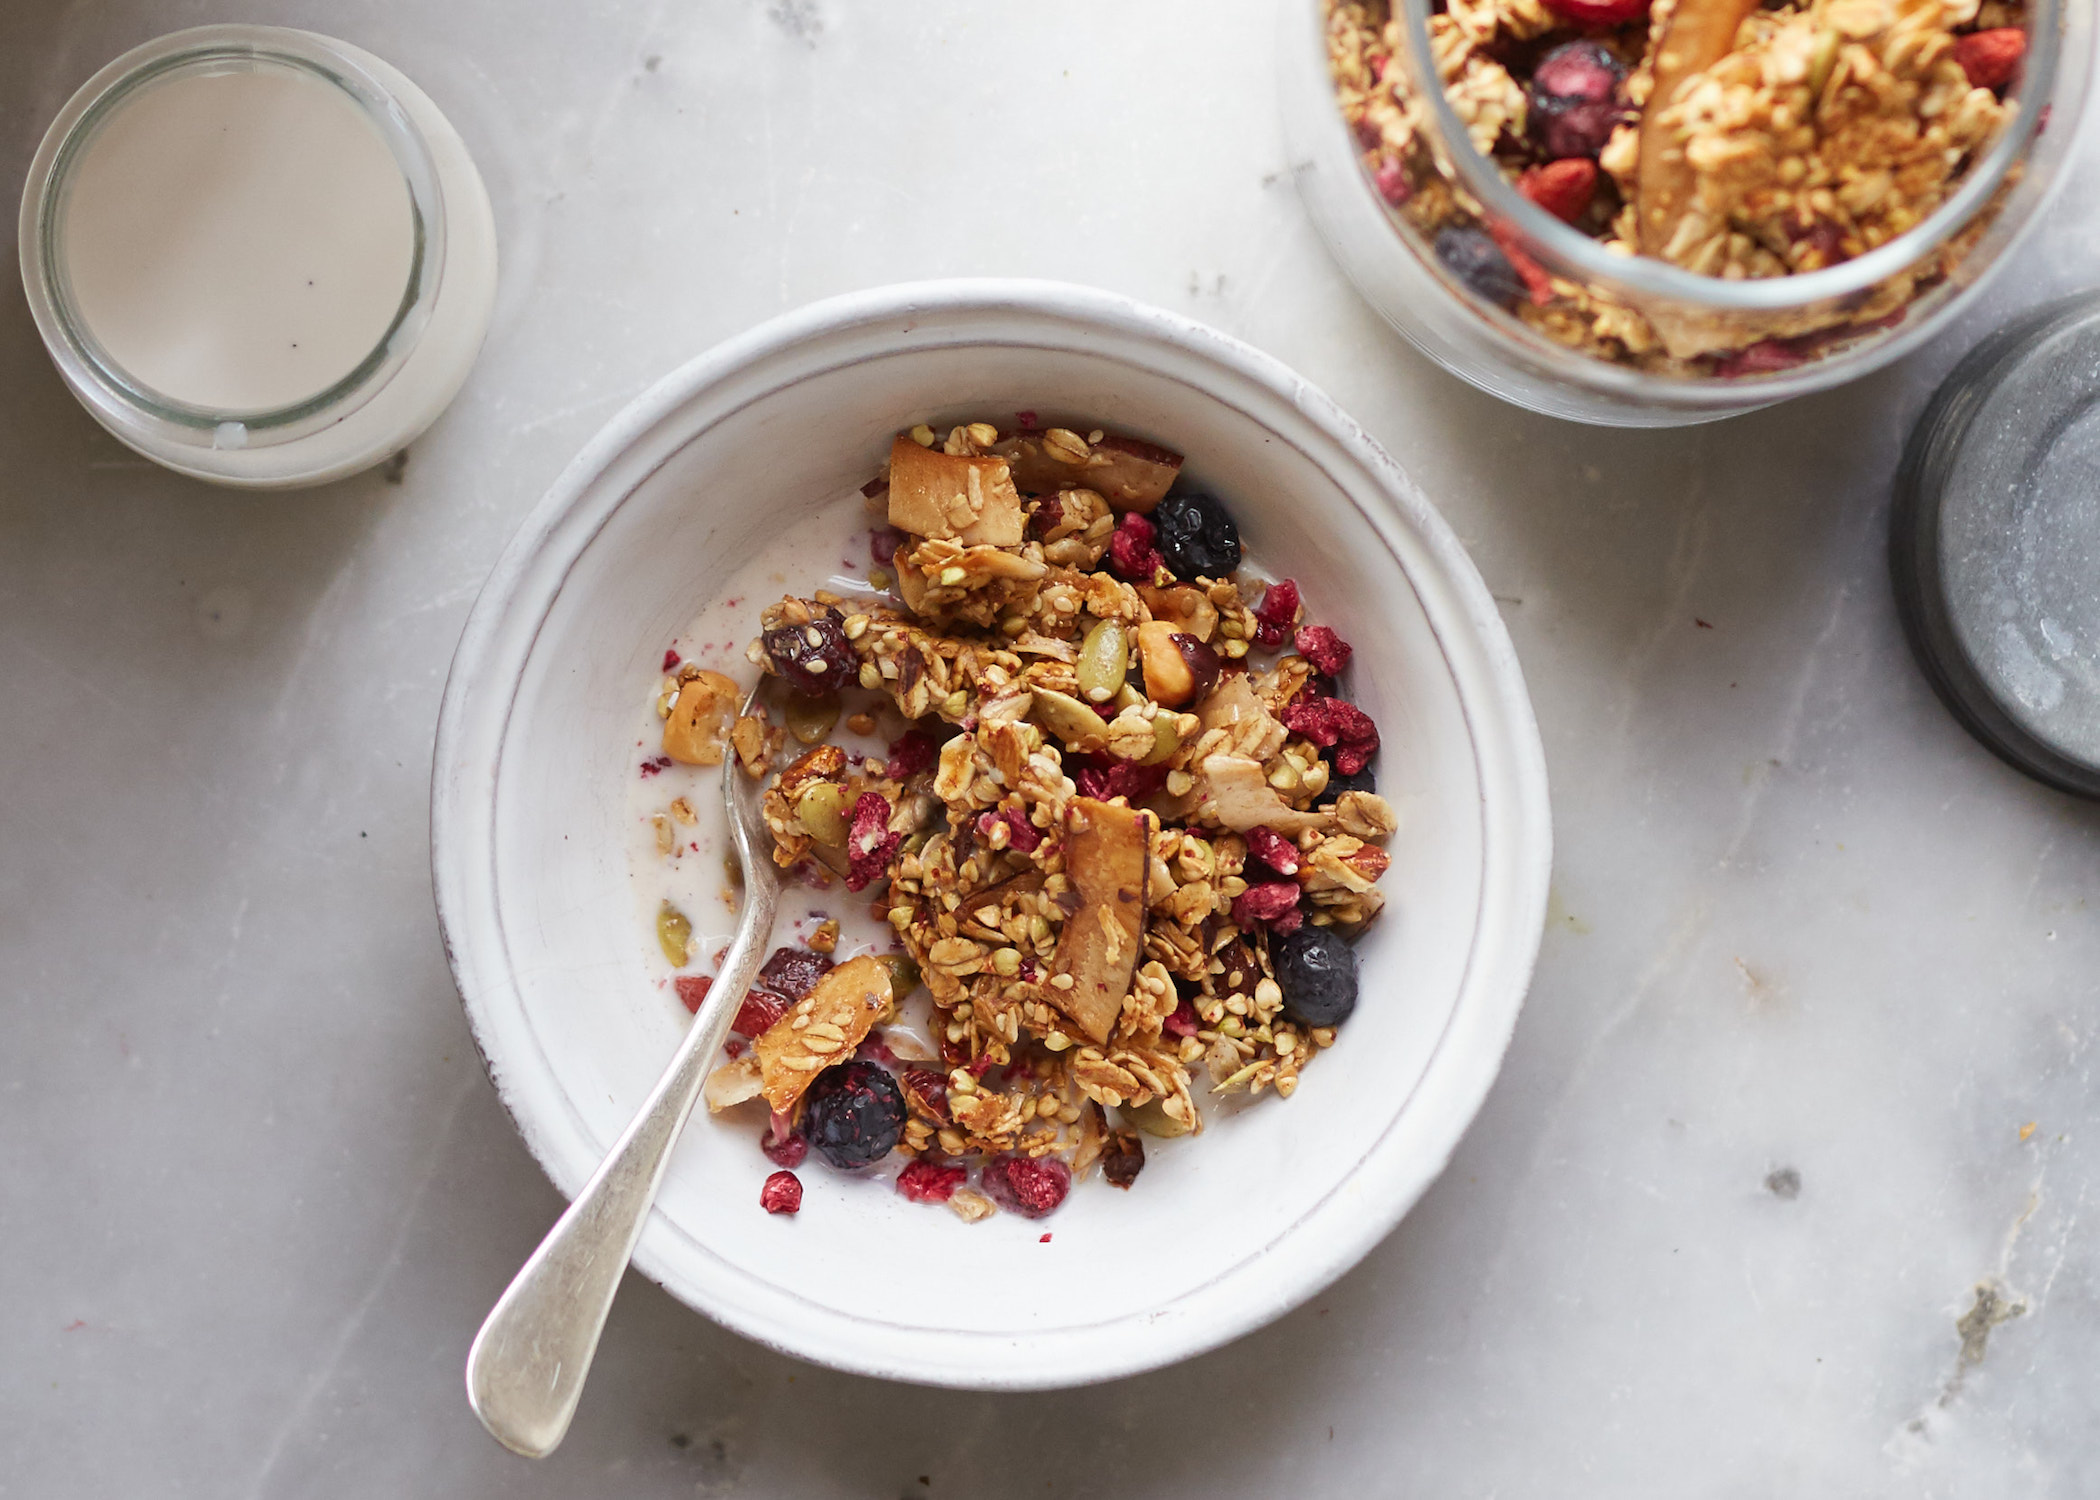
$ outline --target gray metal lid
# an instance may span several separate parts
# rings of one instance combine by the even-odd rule
[[[2067,791],[2100,799],[2100,292],[2050,306],[1984,342],[1959,365],[1936,394],[1912,435],[1899,473],[1891,521],[1891,575],[1907,634],[1928,679],[1955,716],[1989,748],[2020,770]]]

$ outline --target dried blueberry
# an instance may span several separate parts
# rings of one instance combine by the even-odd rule
[[[1349,776],[1331,768],[1327,784],[1316,797],[1314,803],[1315,808],[1331,806],[1345,791],[1376,792],[1376,782],[1374,774],[1367,767]]]
[[[900,1089],[891,1075],[877,1064],[863,1060],[854,1060],[822,1072],[808,1090],[802,1131],[816,1151],[834,1166],[844,1169],[861,1167],[881,1159],[898,1145],[907,1111]]]
[[[1525,292],[1522,280],[1504,252],[1484,230],[1470,227],[1448,227],[1437,234],[1434,244],[1436,256],[1446,269],[1477,296],[1495,305],[1506,308],[1514,304]]]
[[[1225,507],[1210,495],[1176,494],[1161,501],[1150,516],[1157,533],[1157,545],[1168,568],[1183,579],[1207,578],[1224,579],[1238,569],[1243,553],[1237,525]]]
[[[763,632],[762,645],[772,670],[797,690],[811,696],[826,696],[857,681],[858,663],[844,632],[844,617],[832,606],[822,606],[807,625],[784,624]]]
[[[1346,1021],[1356,1005],[1358,990],[1356,958],[1349,946],[1330,928],[1308,925],[1272,941],[1270,953],[1277,981],[1283,993],[1284,1012],[1293,1019],[1311,1027],[1332,1027]]]
[[[1626,66],[1600,42],[1580,39],[1556,47],[1539,62],[1530,80],[1529,130],[1545,155],[1552,159],[1597,157],[1627,113],[1620,97]]]

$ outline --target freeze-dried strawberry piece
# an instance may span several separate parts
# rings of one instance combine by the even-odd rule
[[[1353,654],[1353,648],[1330,627],[1315,625],[1300,628],[1296,633],[1294,643],[1299,654],[1311,662],[1318,671],[1330,677],[1339,676],[1346,667]]]
[[[889,746],[885,771],[889,777],[901,780],[933,768],[938,760],[939,746],[931,736],[915,730],[906,732]]]
[[[946,1076],[931,1069],[911,1067],[901,1070],[898,1075],[899,1086],[909,1107],[941,1125],[953,1123],[948,1104],[948,1084]]]
[[[1069,1166],[1058,1157],[1035,1158],[1003,1155],[984,1166],[981,1180],[985,1191],[999,1206],[1024,1217],[1034,1219],[1047,1215],[1061,1204],[1070,1189],[1071,1175]]]
[[[1131,511],[1123,515],[1111,537],[1106,562],[1110,572],[1127,581],[1151,581],[1162,561],[1157,545],[1157,531],[1151,520],[1142,513]]]
[[[1294,881],[1283,880],[1250,884],[1246,891],[1232,900],[1231,911],[1234,922],[1244,929],[1260,924],[1273,922],[1296,909],[1300,894],[1300,887]]]
[[[1289,876],[1296,874],[1301,862],[1299,849],[1287,838],[1267,827],[1257,827],[1244,834],[1249,853],[1280,875]]]
[[[2019,27],[2001,27],[1976,32],[1960,37],[1955,43],[1954,56],[1972,87],[1998,89],[2012,82],[2019,71],[2027,46],[2027,36]]]
[[[878,793],[866,792],[856,801],[847,842],[849,869],[846,882],[849,891],[858,892],[886,874],[890,860],[902,840],[902,834],[887,829],[891,813],[890,803]]]
[[[803,1186],[792,1171],[782,1170],[769,1175],[762,1188],[760,1199],[761,1207],[770,1214],[797,1214],[802,1204]]]
[[[1382,199],[1390,206],[1397,208],[1408,202],[1413,193],[1412,183],[1400,161],[1392,156],[1382,159],[1373,173],[1373,182]]]
[[[903,1169],[897,1180],[897,1190],[910,1201],[918,1203],[945,1203],[967,1178],[967,1168],[944,1165],[922,1158],[913,1161]]]
[[[1192,1002],[1183,998],[1172,1014],[1163,1021],[1163,1029],[1167,1034],[1183,1038],[1194,1036],[1199,1028],[1200,1021]]]
[[[1287,728],[1322,748],[1335,750],[1334,768],[1344,775],[1357,775],[1375,755],[1379,746],[1378,730],[1371,718],[1353,705],[1336,697],[1301,695],[1285,706],[1280,717]]]
[[[1270,931],[1276,935],[1285,935],[1297,931],[1304,923],[1304,913],[1302,908],[1294,908],[1269,923]]]

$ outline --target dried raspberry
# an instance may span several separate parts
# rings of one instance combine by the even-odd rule
[[[1971,33],[1958,39],[1953,53],[1972,87],[1999,89],[2011,83],[2018,74],[2027,46],[2025,31],[2015,27],[2000,27]]]
[[[795,1002],[805,998],[817,982],[835,966],[829,957],[804,948],[783,946],[770,955],[759,974],[760,987]]]
[[[1398,158],[1387,157],[1382,159],[1373,173],[1373,182],[1382,199],[1390,206],[1397,208],[1407,204],[1413,193],[1412,184]]]
[[[1184,1038],[1194,1036],[1199,1028],[1199,1018],[1191,1001],[1184,998],[1172,1014],[1163,1021],[1163,1030],[1171,1035]]]
[[[1008,847],[1020,853],[1032,853],[1042,842],[1042,832],[1031,823],[1024,812],[1018,808],[1006,807],[994,812],[987,812],[979,816],[976,823],[979,834],[988,838],[996,825],[1003,822],[1009,830]]]
[[[771,1214],[796,1214],[801,1207],[803,1194],[802,1184],[792,1171],[782,1170],[769,1175],[763,1185],[760,1197],[761,1207]]]
[[[1247,890],[1232,900],[1231,911],[1234,922],[1244,930],[1262,923],[1273,922],[1296,908],[1300,895],[1300,888],[1294,881],[1283,880],[1250,884]]]
[[[1338,698],[1301,694],[1284,707],[1281,717],[1286,727],[1324,749],[1335,749],[1334,767],[1345,776],[1358,774],[1377,753],[1380,738],[1374,722],[1356,706]]]
[[[1310,661],[1319,672],[1331,677],[1339,676],[1346,667],[1353,653],[1353,648],[1328,626],[1305,626],[1296,631],[1295,642],[1298,653]]]
[[[870,532],[870,554],[875,563],[886,567],[892,563],[897,552],[906,539],[903,533],[893,528],[879,527]]]
[[[931,736],[918,731],[908,731],[888,747],[886,773],[889,777],[901,780],[933,768],[938,759],[939,746]]]
[[[1145,515],[1132,511],[1122,516],[1111,538],[1106,560],[1111,573],[1128,581],[1150,581],[1162,563],[1155,526]]]
[[[876,476],[861,487],[861,492],[865,498],[873,499],[886,493],[889,488],[889,482],[886,474]]]
[[[1046,1216],[1060,1205],[1069,1191],[1071,1176],[1070,1167],[1058,1157],[1001,1156],[986,1164],[981,1179],[984,1190],[999,1206],[1026,1218],[1036,1219]]]
[[[681,658],[676,650],[667,648],[662,659],[661,670],[666,673],[676,670],[681,664]]]
[[[913,1161],[903,1169],[897,1180],[897,1190],[910,1201],[918,1203],[946,1203],[967,1178],[967,1169],[960,1166],[947,1166],[922,1158]]]
[[[1143,766],[1106,757],[1091,756],[1074,770],[1074,780],[1081,795],[1103,801],[1121,795],[1134,805],[1155,794],[1166,782],[1167,766]]]
[[[856,802],[847,843],[849,870],[846,882],[849,891],[858,892],[886,874],[890,859],[902,841],[902,833],[888,830],[891,807],[879,793],[865,792]]]
[[[1252,612],[1257,623],[1257,644],[1266,649],[1277,649],[1283,645],[1290,629],[1296,622],[1300,607],[1300,591],[1294,580],[1287,578],[1271,583]]]
[[[1297,873],[1301,862],[1299,849],[1289,839],[1266,827],[1257,827],[1244,834],[1249,853],[1280,875],[1288,877]]]
[[[639,767],[639,773],[642,779],[653,777],[671,766],[672,762],[668,757],[660,756],[643,762]]]
[[[1568,157],[1531,168],[1522,174],[1516,186],[1524,196],[1562,221],[1572,223],[1587,210],[1594,196],[1599,174],[1597,163],[1586,157]]]
[[[1770,339],[1761,341],[1718,361],[1715,366],[1716,377],[1728,378],[1778,372],[1799,366],[1806,361],[1806,354],[1785,342]]]
[[[948,1083],[945,1075],[930,1069],[912,1067],[901,1070],[897,1079],[909,1107],[944,1126],[953,1122],[947,1102]]]
[[[1137,1178],[1146,1162],[1142,1143],[1134,1132],[1119,1129],[1109,1134],[1100,1160],[1104,1177],[1112,1185],[1127,1190]]]
[[[781,1168],[793,1168],[800,1165],[806,1157],[809,1148],[807,1139],[796,1131],[781,1132],[777,1119],[761,1138],[760,1149],[767,1158]]]

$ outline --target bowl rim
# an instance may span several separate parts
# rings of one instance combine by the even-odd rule
[[[633,1263],[680,1300],[737,1333],[797,1358],[863,1375],[945,1387],[996,1390],[1054,1389],[1136,1374],[1204,1352],[1258,1328],[1327,1287],[1385,1237],[1442,1171],[1497,1076],[1528,987],[1544,927],[1552,850],[1544,750],[1514,648],[1487,587],[1449,526],[1386,451],[1328,397],[1275,358],[1189,318],[1102,290],[1047,280],[974,278],[892,285],[833,297],[778,316],[703,352],[640,393],[580,450],[512,535],[470,612],[446,681],[434,746],[431,804],[431,874],[444,949],[481,1063],[532,1155],[563,1195],[573,1198],[597,1160],[569,1161],[570,1147],[505,1071],[493,1002],[506,996],[523,1013],[502,937],[491,837],[501,756],[520,671],[569,570],[611,517],[691,434],[611,488],[604,484],[664,421],[712,392],[727,392],[806,343],[914,316],[1002,321],[1009,326],[942,346],[1092,347],[1026,336],[1020,324],[1117,335],[1130,347],[1096,350],[1130,365],[1132,348],[1152,344],[1206,370],[1196,388],[1231,408],[1230,384],[1285,406],[1363,471],[1388,504],[1381,510],[1343,493],[1407,573],[1400,533],[1428,558],[1431,576],[1408,575],[1443,653],[1475,753],[1482,823],[1481,908],[1453,1007],[1410,1096],[1347,1175],[1273,1240],[1169,1305],[1029,1337],[1019,1360],[1011,1333],[977,1335],[883,1323],[880,1351],[826,1348],[827,1326],[862,1320],[805,1302],[792,1323],[715,1297],[661,1254],[666,1233],[687,1238],[659,1212],[646,1226]],[[797,371],[738,400],[733,410],[819,372]],[[1347,1185],[1376,1176],[1384,1191],[1339,1202]],[[1468,664],[1454,658],[1461,630]]]

